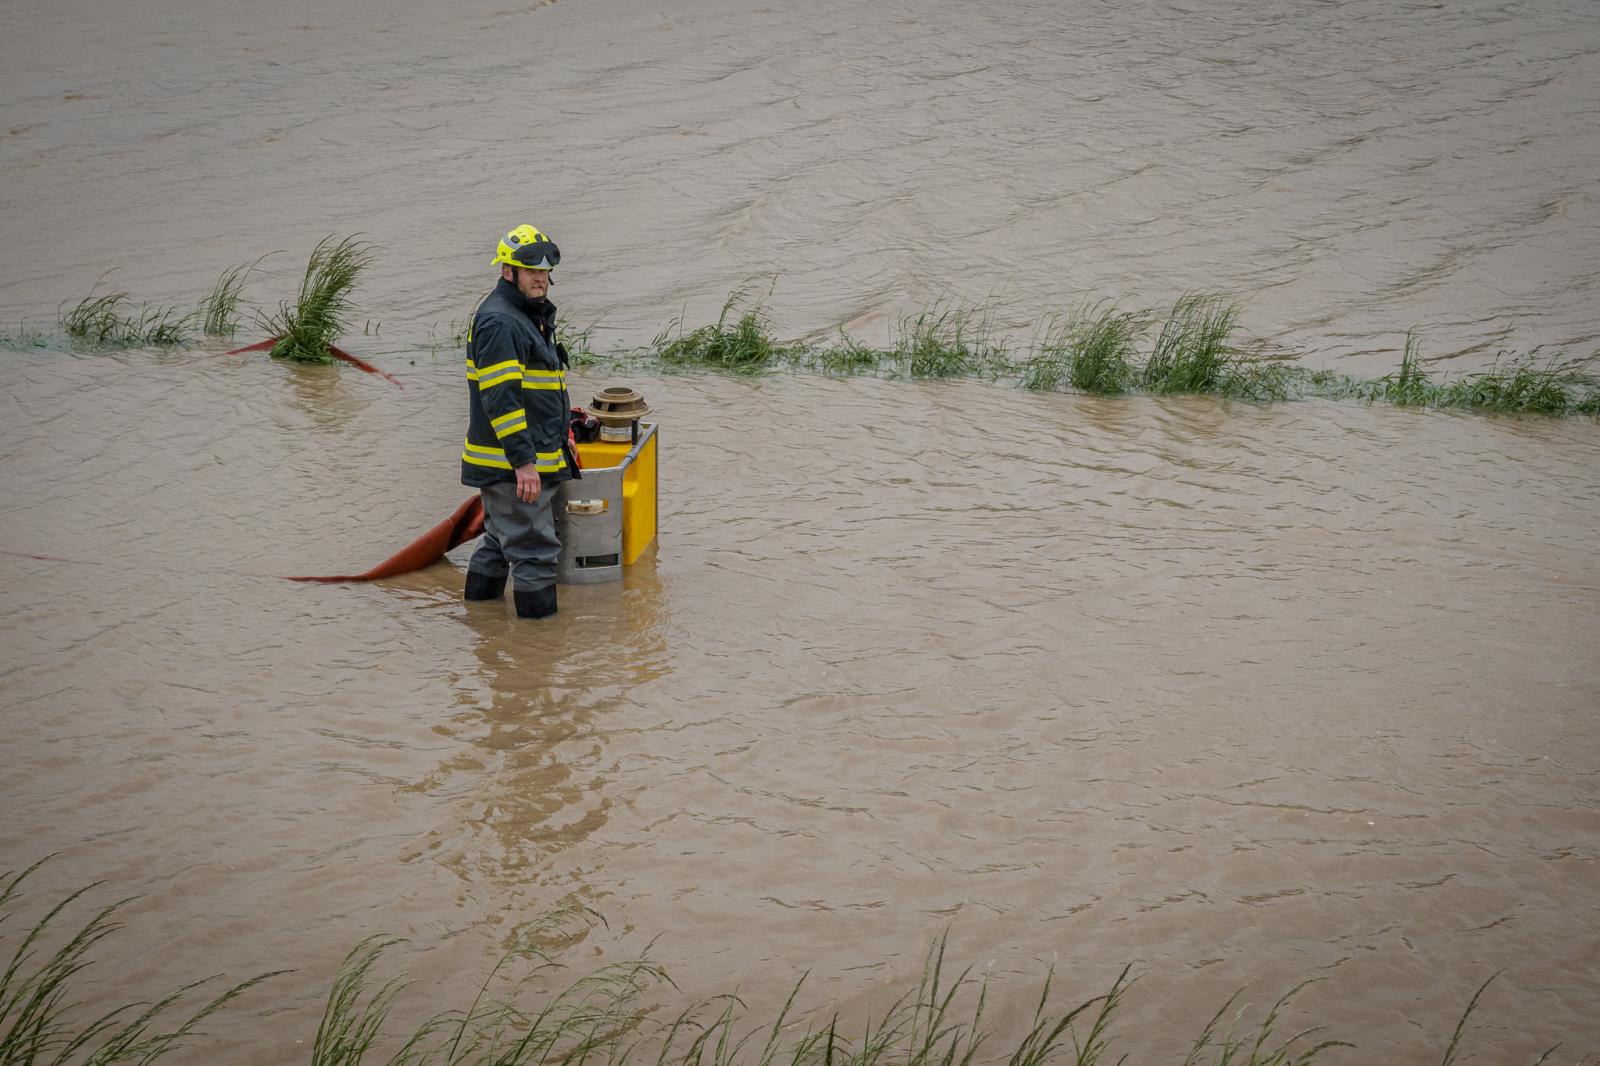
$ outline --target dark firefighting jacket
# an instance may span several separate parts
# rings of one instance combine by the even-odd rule
[[[554,342],[555,307],[548,300],[530,301],[503,277],[479,306],[468,335],[466,368],[470,394],[469,426],[462,456],[462,484],[477,487],[515,479],[514,468],[533,462],[546,486],[574,476],[566,454],[569,403],[565,384],[566,368],[565,351]]]

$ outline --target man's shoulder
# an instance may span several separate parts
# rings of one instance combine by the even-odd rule
[[[515,319],[521,317],[515,309],[498,290],[491,290],[480,302],[474,314],[475,321],[483,321],[501,318],[510,318]]]
[[[503,301],[496,304],[492,297],[478,308],[472,324],[473,337],[494,335],[503,340],[508,340],[520,346],[536,333],[535,327],[519,310]]]

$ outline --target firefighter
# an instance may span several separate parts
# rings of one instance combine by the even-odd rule
[[[565,380],[568,357],[554,335],[555,308],[548,298],[552,269],[561,261],[557,244],[534,226],[518,225],[500,241],[494,262],[502,277],[478,307],[468,334],[466,367],[470,398],[469,426],[462,456],[462,483],[480,490],[484,507],[485,534],[469,562],[464,595],[467,600],[501,599],[509,575],[518,617],[541,618],[555,614],[559,545],[554,522],[553,499],[560,484],[574,476],[577,460],[567,452],[569,405]]]

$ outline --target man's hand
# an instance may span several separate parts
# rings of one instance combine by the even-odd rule
[[[534,503],[539,499],[541,488],[541,479],[535,464],[530,463],[516,468],[514,472],[516,477],[516,497],[524,503]]]

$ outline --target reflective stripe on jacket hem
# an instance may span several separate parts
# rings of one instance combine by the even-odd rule
[[[473,465],[498,469],[509,470],[513,469],[503,449],[476,445],[464,440],[464,450],[461,457],[462,461]],[[564,451],[558,450],[553,452],[536,452],[535,466],[538,473],[557,473],[567,468]]]

